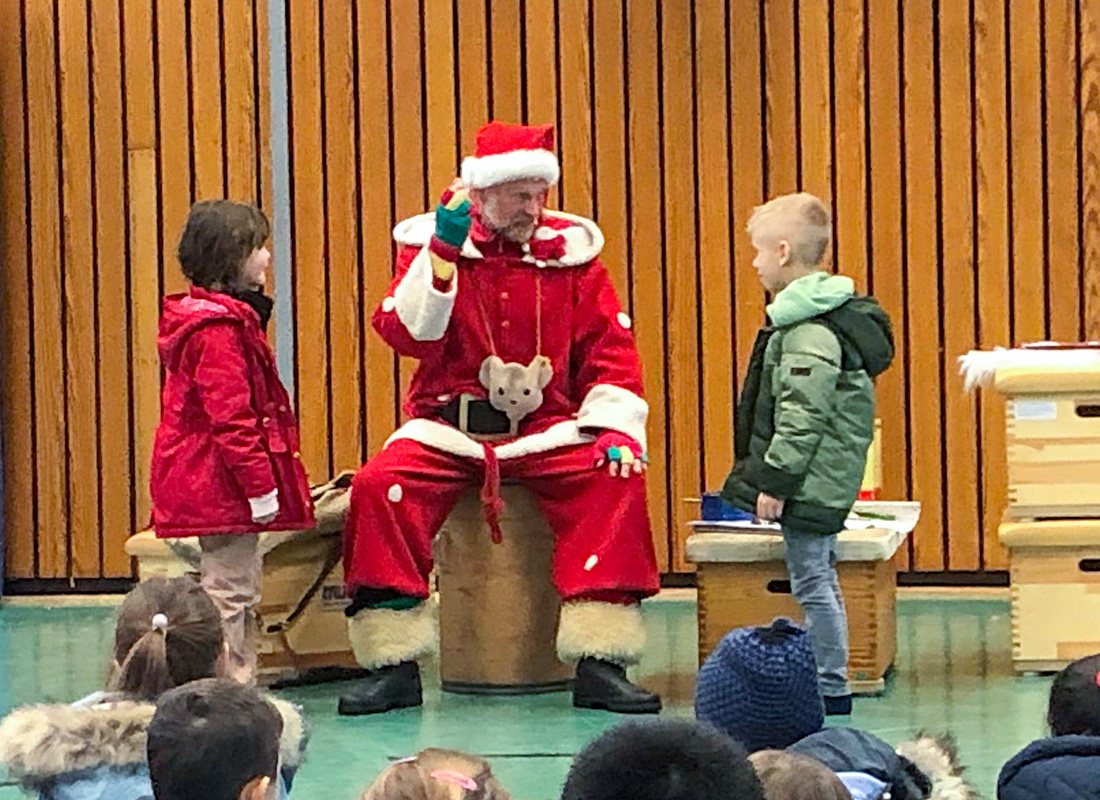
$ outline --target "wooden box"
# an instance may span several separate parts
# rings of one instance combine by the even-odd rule
[[[312,669],[337,667],[355,667],[356,663],[350,646],[343,609],[348,605],[344,595],[342,564],[339,558],[341,545],[340,534],[279,534],[286,540],[265,553],[261,595],[258,611],[260,632],[257,644],[259,681],[266,683],[279,679],[303,678]],[[138,573],[141,580],[157,575],[172,577],[197,572],[197,548],[192,540],[180,540],[176,551],[164,540],[158,540],[150,530],[129,538],[126,551],[138,560]],[[316,583],[316,589],[294,620],[286,621]]]
[[[494,545],[484,519],[476,488],[464,492],[445,522],[435,543],[440,605],[440,671],[444,691],[486,694],[524,694],[567,689],[574,669],[558,660],[555,646],[560,600],[550,580],[554,538],[531,493],[522,486],[505,484],[500,489],[504,505],[500,518],[502,542]]]
[[[780,615],[801,622],[803,613],[790,592],[782,538],[779,534],[731,532],[720,528],[709,529],[703,523],[687,540],[687,556],[697,565],[698,599],[699,658],[700,664],[726,633],[738,627],[767,624]],[[896,552],[906,536],[893,530],[842,531],[837,543],[837,571],[847,610],[849,633],[849,678],[854,693],[872,693],[882,691],[896,652]]]
[[[1100,517],[1100,369],[1015,367],[998,369],[995,387],[1007,397],[1006,420],[1006,441],[1008,484],[1006,516],[1011,519]]]
[[[1004,522],[999,529],[1000,542],[1009,550],[1012,606],[1013,664],[1017,672],[1060,670],[1073,660],[1100,652],[1100,536],[1100,520],[1058,520],[1020,523]]]

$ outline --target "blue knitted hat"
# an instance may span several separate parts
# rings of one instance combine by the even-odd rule
[[[706,659],[698,674],[695,695],[695,711],[698,719],[712,724],[743,744],[749,752],[769,748],[783,749],[804,737],[821,730],[824,720],[823,704],[818,685],[817,667],[807,632],[781,617],[767,627],[744,627],[729,632]]]

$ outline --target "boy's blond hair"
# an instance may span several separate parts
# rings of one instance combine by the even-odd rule
[[[751,236],[768,239],[773,241],[784,240],[790,244],[790,263],[814,267],[820,265],[824,259],[832,234],[831,216],[828,209],[820,199],[806,192],[779,196],[755,208],[747,223],[746,229]]]
[[[751,754],[749,758],[763,786],[765,800],[851,800],[851,795],[835,773],[823,764],[805,755],[778,750],[763,750]]]
[[[419,752],[416,756],[395,762],[383,770],[361,796],[359,800],[511,800],[510,796],[493,775],[487,762],[477,757],[457,751],[437,748],[429,748]]]

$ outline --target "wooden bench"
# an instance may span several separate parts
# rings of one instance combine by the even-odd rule
[[[717,525],[709,528],[706,523],[694,523],[694,532],[687,540],[687,558],[697,565],[698,595],[699,664],[729,630],[744,626],[765,625],[780,615],[800,622],[803,613],[791,593],[784,558],[784,543],[780,534],[732,531]],[[837,571],[848,614],[849,640],[849,675],[853,692],[872,693],[884,690],[886,675],[896,655],[896,590],[897,552],[907,534],[881,529],[841,532],[837,545]]]

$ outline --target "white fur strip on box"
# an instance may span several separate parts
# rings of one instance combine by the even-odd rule
[[[1018,349],[996,348],[991,351],[983,351],[973,350],[959,357],[959,374],[963,376],[965,389],[969,391],[978,386],[990,386],[998,369],[1009,367],[1053,367],[1072,368],[1100,366],[1100,349],[1065,349],[1061,350],[1037,348],[1033,349],[1016,348]]]

